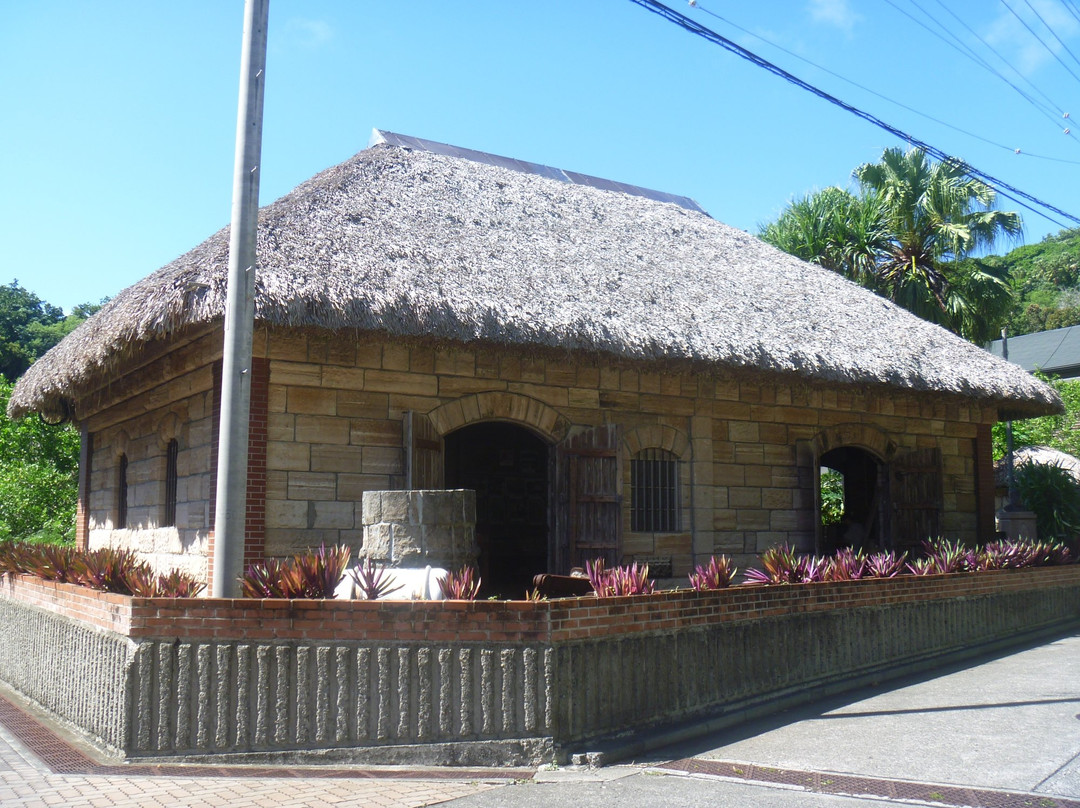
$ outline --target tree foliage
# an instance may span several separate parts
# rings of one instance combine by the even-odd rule
[[[14,422],[6,416],[6,408],[14,382],[30,365],[102,306],[86,303],[75,307],[67,317],[60,308],[44,301],[15,281],[0,287],[0,540],[67,541],[73,539],[77,489],[79,437],[74,428],[48,426],[32,415]]]
[[[0,288],[0,374],[9,381],[14,381],[36,360],[100,308],[101,304],[85,303],[75,307],[69,315],[65,316],[62,309],[42,300],[35,294],[23,288],[16,279],[9,284]]]
[[[1080,458],[1080,383],[1080,379],[1054,380],[1037,371],[1035,375],[1053,386],[1062,399],[1066,409],[1065,414],[1013,421],[1013,448],[1028,446],[1046,446]],[[1006,424],[998,422],[993,428],[993,451],[995,461],[1006,455]]]
[[[779,248],[840,273],[922,317],[976,342],[986,342],[996,334],[1014,304],[1007,271],[998,265],[971,257],[993,245],[998,237],[1018,237],[1022,227],[1020,215],[996,210],[994,189],[968,175],[966,166],[958,162],[935,162],[918,149],[887,149],[879,162],[861,165],[852,173],[859,186],[858,195],[839,188],[829,188],[792,203],[776,221],[761,228],[761,237]]]
[[[13,385],[0,378],[0,541],[15,539],[38,541],[68,541],[73,540],[80,437],[70,425],[60,427],[47,425],[34,416],[12,421],[5,413]]]
[[[994,256],[987,259],[1007,269],[1017,303],[1007,322],[1010,334],[1019,335],[1067,327],[1080,324],[1080,229],[1071,229],[1048,236],[1036,244],[1021,246],[1000,257]]]

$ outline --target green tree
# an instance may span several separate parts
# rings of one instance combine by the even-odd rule
[[[22,287],[16,279],[6,286],[0,286],[0,373],[9,380],[14,380],[26,370],[39,354],[41,333],[38,329],[56,325],[65,319],[62,309],[47,303]]]
[[[60,427],[46,425],[39,418],[31,416],[15,421],[7,417],[6,409],[13,385],[0,378],[0,540],[69,541],[73,539],[80,435],[69,425]]]
[[[36,295],[20,286],[19,281],[15,280],[5,286],[0,286],[0,375],[13,382],[38,358],[55,345],[107,302],[108,298],[103,298],[100,304],[83,303],[74,307],[66,317],[60,308],[42,300]]]
[[[838,272],[915,313],[979,343],[992,338],[1012,308],[1014,299],[1004,267],[971,256],[991,247],[999,236],[1019,236],[1023,224],[1018,214],[994,210],[995,192],[987,185],[969,176],[962,162],[934,162],[920,150],[887,149],[880,162],[861,165],[852,173],[859,185],[858,195],[833,187],[794,202],[777,221],[760,229],[761,238],[784,250]]]
[[[1080,379],[1053,379],[1037,371],[1034,375],[1053,386],[1060,396],[1065,406],[1065,414],[1013,421],[1013,440],[1015,449],[1026,446],[1046,446],[1080,458]],[[993,453],[995,461],[1005,456],[1007,443],[1005,423],[998,422],[993,429]]]

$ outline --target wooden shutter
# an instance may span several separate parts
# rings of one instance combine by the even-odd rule
[[[566,574],[571,567],[583,566],[588,559],[603,558],[609,566],[618,563],[621,537],[621,476],[618,457],[618,427],[611,424],[574,432],[556,448],[554,466],[554,485],[556,494],[552,499],[553,510],[551,522],[556,536],[550,566],[555,572]]]
[[[406,490],[429,489],[444,489],[444,474],[443,441],[426,414],[406,410],[403,416],[403,438],[405,453],[405,486]]]
[[[943,506],[943,481],[941,452],[938,448],[906,451],[897,455],[890,464],[890,495],[892,503],[892,539],[897,552],[918,549],[927,538],[936,538],[940,535]]]

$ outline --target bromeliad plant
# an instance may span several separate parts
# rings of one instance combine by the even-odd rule
[[[737,568],[731,563],[731,559],[725,555],[718,556],[711,556],[707,565],[697,565],[694,572],[689,574],[690,586],[696,591],[704,591],[715,590],[729,587],[737,572]]]
[[[586,572],[597,598],[615,597],[645,594],[655,593],[655,582],[650,579],[648,564],[640,565],[635,562],[628,566],[621,566],[607,569],[602,558],[598,558],[594,561],[586,561]]]
[[[449,572],[447,576],[439,581],[440,590],[444,599],[459,600],[475,600],[479,592],[481,579],[475,567],[465,565],[458,570]]]
[[[347,566],[352,551],[346,546],[328,547],[322,545],[316,550],[309,550],[286,560],[266,559],[249,566],[241,579],[242,596],[252,598],[317,599],[332,599]]]
[[[974,550],[965,546],[959,541],[949,541],[943,538],[924,542],[925,558],[917,559],[906,566],[914,575],[943,574],[965,572],[977,569],[977,556]]]
[[[858,580],[866,575],[868,559],[862,551],[849,548],[842,548],[827,563],[824,579],[829,581],[852,580]]]
[[[79,585],[103,591],[140,597],[180,598],[197,596],[206,585],[187,573],[175,570],[159,574],[147,563],[139,560],[134,551],[109,548],[86,551],[63,545],[31,544],[4,542],[0,544],[0,574],[30,574],[45,580]]]
[[[362,600],[376,600],[383,598],[401,589],[402,585],[393,585],[393,578],[387,574],[387,568],[377,566],[373,559],[367,558],[354,569],[350,571],[350,576],[354,582]]]

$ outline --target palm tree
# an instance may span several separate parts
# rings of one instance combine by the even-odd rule
[[[839,187],[830,187],[792,202],[776,221],[765,226],[760,232],[761,238],[781,250],[834,271],[875,291],[879,291],[876,270],[877,256],[888,248],[888,235],[875,197],[858,197]]]
[[[972,254],[991,247],[998,236],[1018,237],[1023,227],[1019,214],[994,210],[995,190],[969,175],[960,161],[934,162],[921,150],[886,149],[880,162],[861,165],[852,173],[860,186],[858,196],[839,188],[829,188],[792,203],[776,221],[759,229],[762,238],[780,249],[833,270],[921,316],[978,343],[990,339],[1013,304],[1006,274],[970,258]]]
[[[993,210],[997,195],[993,188],[970,175],[966,165],[958,161],[933,162],[922,149],[899,150],[885,149],[880,162],[861,165],[853,173],[864,194],[878,197],[891,243],[878,257],[876,271],[887,297],[915,313],[973,339],[981,339],[987,323],[1004,316],[1012,299],[1006,278],[984,266],[964,262],[974,253],[991,248],[999,236],[1018,237],[1022,231],[1022,220],[1018,213]]]

